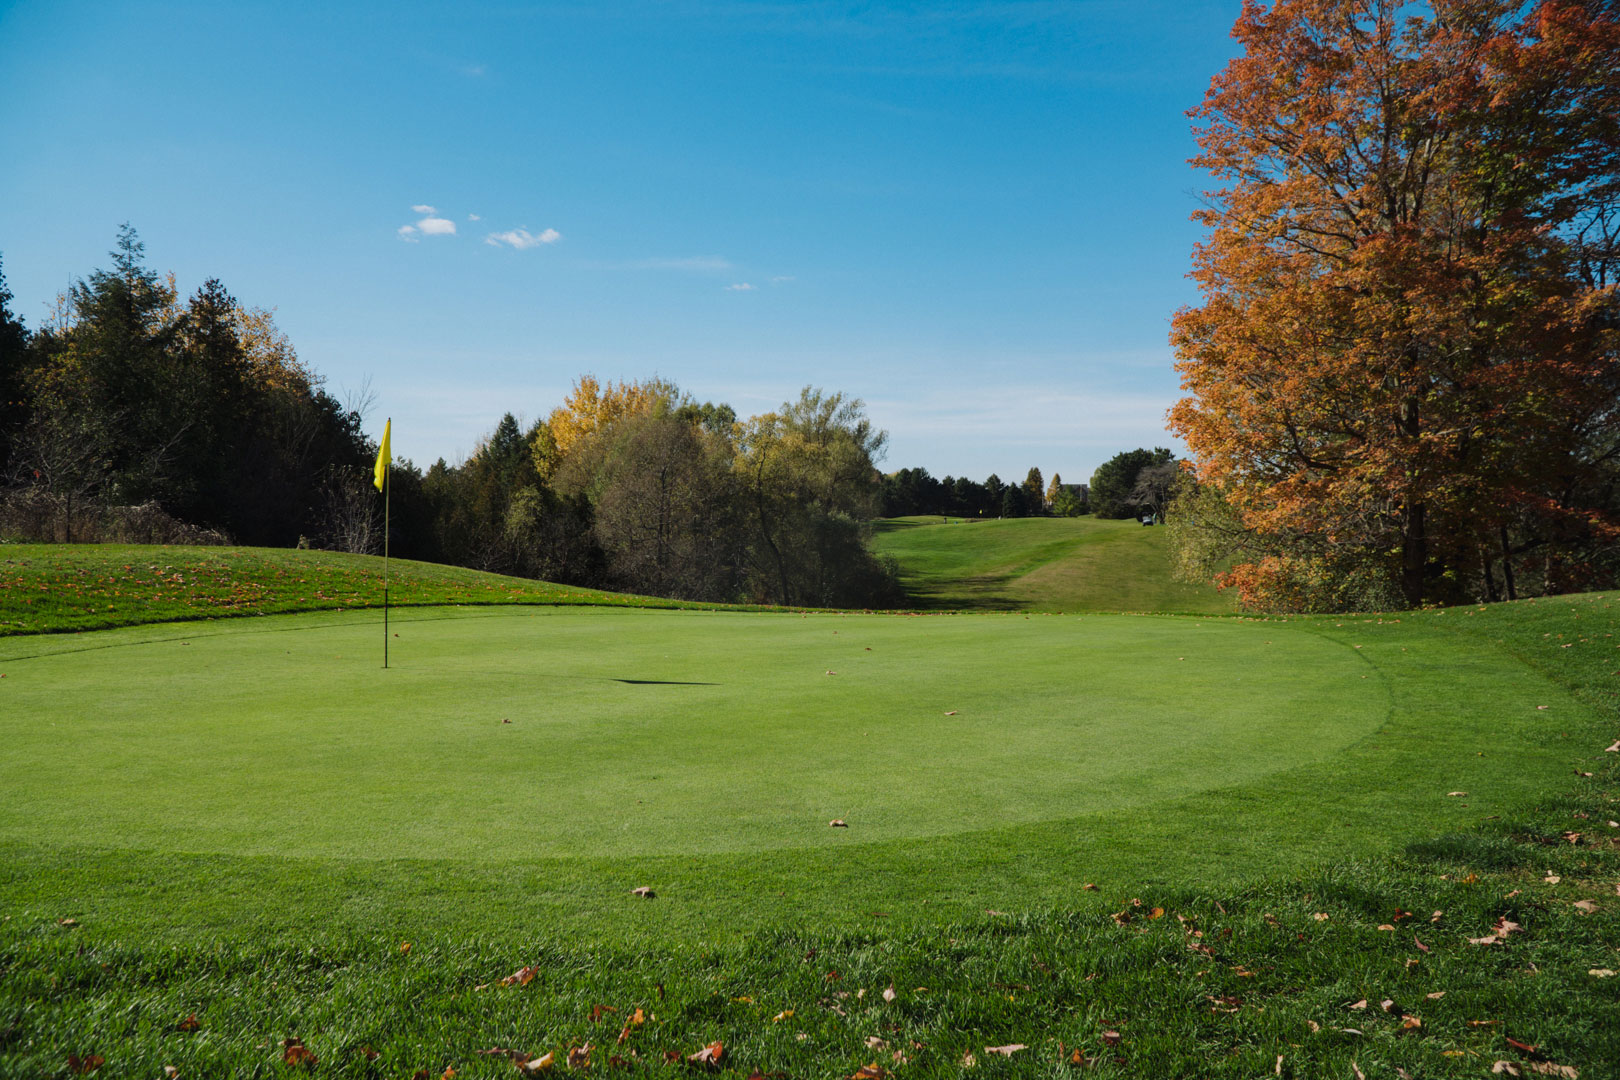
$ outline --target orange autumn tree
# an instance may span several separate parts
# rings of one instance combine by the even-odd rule
[[[1208,520],[1223,519],[1233,565],[1223,577],[1251,607],[1342,607],[1370,596],[1406,604],[1586,587],[1614,581],[1620,526],[1620,379],[1615,282],[1620,215],[1620,36],[1613,5],[1592,0],[1436,0],[1423,6],[1378,0],[1281,0],[1268,8],[1248,0],[1233,32],[1244,50],[1214,79],[1195,117],[1200,154],[1192,161],[1222,183],[1195,217],[1211,231],[1192,261],[1203,304],[1177,313],[1171,335],[1186,396],[1170,412],[1171,425],[1192,450]]]

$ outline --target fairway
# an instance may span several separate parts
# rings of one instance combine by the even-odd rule
[[[909,603],[926,608],[956,610],[1012,610],[1058,612],[1152,612],[1229,613],[1236,609],[1234,597],[1211,586],[1174,580],[1166,531],[1161,527],[1142,527],[1137,520],[1106,520],[1093,517],[968,520],[921,516],[878,521],[872,548],[895,560]]]
[[[756,850],[938,835],[1134,806],[1246,781],[1331,756],[1375,728],[1389,712],[1387,693],[1355,651],[1313,634],[1239,622],[1082,618],[844,616],[550,609],[396,618],[391,670],[381,671],[377,619],[306,617],[152,634],[106,632],[104,647],[8,663],[0,786],[17,795],[0,806],[0,837],[195,852],[374,857],[544,857]]]

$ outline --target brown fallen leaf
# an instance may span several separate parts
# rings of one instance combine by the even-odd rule
[[[1603,978],[1614,977],[1616,974],[1615,970],[1603,968],[1588,969],[1589,976]]]
[[[1468,797],[1468,792],[1464,791],[1452,791],[1447,793],[1448,797]]]
[[[524,986],[533,980],[538,973],[538,966],[524,966],[510,975],[501,979],[501,985],[505,986],[516,985]]]
[[[1561,881],[1561,877],[1558,875],[1549,873],[1544,877],[1543,881],[1548,884],[1556,885]]]
[[[407,941],[408,942],[402,942],[399,947],[399,952],[403,955],[408,955],[411,951],[412,947],[411,943]]]
[[[1483,937],[1473,938],[1468,938],[1469,944],[1484,946],[1490,946],[1499,944],[1501,939],[1494,935],[1488,935]]]
[[[194,1032],[200,1029],[200,1022],[194,1013],[189,1015],[176,1025],[176,1030],[182,1032]]]
[[[896,999],[897,993],[891,984],[883,990],[882,997],[885,1002],[892,1002]]]
[[[284,1039],[284,1051],[283,1058],[285,1064],[292,1067],[311,1068],[318,1063],[318,1057],[304,1046],[301,1040],[294,1038]]]
[[[1578,1080],[1579,1074],[1578,1070],[1572,1066],[1560,1065],[1549,1062],[1529,1062],[1528,1065],[1530,1069],[1538,1074],[1563,1078],[1567,1080]]]
[[[1414,943],[1420,951],[1426,953],[1430,952],[1430,948],[1424,944],[1414,935],[1413,938]]]
[[[696,1064],[712,1066],[718,1066],[724,1056],[724,1045],[718,1040],[705,1046],[687,1057],[688,1061]]]
[[[1422,1020],[1414,1015],[1408,1015],[1403,1018],[1402,1025],[1402,1031],[1409,1030],[1421,1029],[1423,1025]]]
[[[1574,908],[1584,914],[1591,914],[1597,910],[1597,905],[1593,902],[1589,900],[1582,900],[1572,903]]]
[[[1505,1040],[1509,1045],[1527,1055],[1535,1055],[1538,1048],[1536,1044],[1527,1044],[1514,1039],[1510,1037],[1504,1036]]]
[[[518,1070],[526,1076],[534,1076],[549,1070],[555,1065],[555,1056],[553,1052],[549,1052],[541,1056],[525,1061],[516,1063]]]
[[[75,1074],[86,1074],[97,1070],[105,1064],[105,1058],[99,1055],[89,1054],[81,1058],[79,1055],[70,1053],[68,1057],[68,1070]]]
[[[1083,891],[1098,891],[1100,887],[1093,883],[1087,882],[1082,885]]]
[[[847,823],[841,819],[834,819],[828,823],[830,827],[839,828],[848,828]]]
[[[1163,917],[1165,913],[1165,908],[1156,906],[1152,908],[1149,914],[1149,920],[1155,920]]]
[[[583,1069],[589,1067],[590,1055],[593,1049],[592,1045],[588,1043],[581,1047],[570,1048],[567,1055],[567,1063],[570,1068]]]
[[[1326,913],[1322,913],[1318,912],[1313,915],[1313,919],[1316,921],[1326,921],[1331,917]]]
[[[958,711],[956,710],[945,711],[944,715],[949,716],[953,716],[958,715]]]
[[[1367,999],[1361,999],[1347,1006],[1348,1009],[1354,1011],[1361,1011],[1365,1010],[1368,1004]]]
[[[656,892],[650,887],[643,886],[632,889],[631,894],[635,896],[650,900],[656,898]]]
[[[984,1047],[986,1053],[1008,1057],[1027,1048],[1025,1044],[1007,1044],[1007,1045],[991,1047],[991,1046]]]
[[[164,1065],[163,1070],[165,1080],[178,1080],[181,1074],[177,1067],[169,1065]]]
[[[1378,925],[1376,929],[1381,932],[1386,932],[1384,931],[1392,932],[1396,929],[1394,925],[1387,923]]]
[[[1493,929],[1495,933],[1505,939],[1509,934],[1523,930],[1522,926],[1516,922],[1501,917],[1493,925]]]
[[[772,1018],[772,1022],[780,1022],[786,1019],[792,1018],[794,1015],[794,1010],[788,1009],[782,1011]]]
[[[1106,1030],[1102,1033],[1102,1037],[1104,1044],[1111,1047],[1119,1045],[1122,1039],[1120,1032],[1110,1030]]]
[[[617,1013],[617,1009],[614,1007],[598,1004],[592,1006],[589,1017],[589,1022],[594,1024],[599,1021],[602,1016],[611,1013]]]
[[[1493,1075],[1502,1074],[1515,1077],[1522,1075],[1516,1065],[1512,1062],[1504,1060],[1498,1060],[1493,1063],[1491,1071]]]
[[[850,1075],[850,1080],[884,1080],[889,1074],[881,1066],[874,1062],[859,1067],[855,1072]]]
[[[447,1066],[441,1076],[440,1080],[454,1080],[454,1078],[457,1074],[457,1070],[452,1066]]]
[[[868,1049],[885,1049],[887,1046],[886,1041],[876,1035],[867,1037],[865,1044]]]
[[[1613,752],[1620,753],[1620,740],[1618,740],[1609,747],[1605,748],[1607,752]]]
[[[1428,1000],[1438,1000],[1442,998],[1446,995],[1447,991],[1438,991],[1436,992],[1432,992],[1425,995]]]
[[[1353,1061],[1351,1065],[1353,1075],[1356,1080],[1366,1080],[1365,1075]]]
[[[62,917],[57,920],[58,925],[70,928],[79,925],[76,919],[69,917]]]

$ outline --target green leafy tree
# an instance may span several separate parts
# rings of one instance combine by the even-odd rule
[[[1089,503],[1093,514],[1101,518],[1121,519],[1135,516],[1140,510],[1131,498],[1141,470],[1151,466],[1169,464],[1175,457],[1167,448],[1157,448],[1153,450],[1139,449],[1118,454],[1100,466],[1094,473],[1090,484]]]

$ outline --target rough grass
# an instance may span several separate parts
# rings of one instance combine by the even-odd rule
[[[383,601],[384,567],[382,558],[333,552],[241,547],[4,544],[0,546],[0,636],[99,629],[140,624],[283,613],[380,607]],[[706,606],[553,584],[410,560],[390,559],[388,571],[389,599],[392,606],[520,604],[679,607]]]
[[[1111,521],[1089,517],[992,520],[950,519],[948,525],[936,516],[888,519],[878,523],[873,548],[896,561],[909,603],[926,608],[952,610],[1014,610],[1056,612],[1156,612],[1229,613],[1236,607],[1231,595],[1212,588],[1172,580],[1164,530],[1130,521]]]

